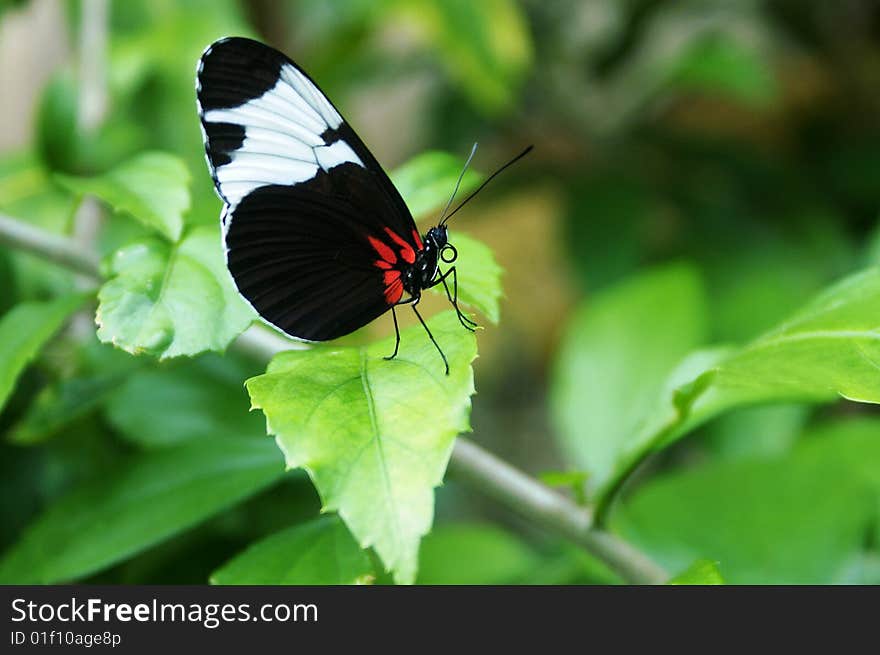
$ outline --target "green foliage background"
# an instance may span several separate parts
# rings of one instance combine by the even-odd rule
[[[60,236],[74,235],[84,202],[99,206],[98,231],[82,248],[100,257],[100,281],[79,279],[70,270],[15,247],[0,244],[0,507],[0,583],[252,583],[609,584],[626,580],[575,545],[524,520],[445,473],[456,435],[472,430],[474,441],[595,512],[599,526],[626,540],[669,571],[671,584],[880,583],[880,306],[880,165],[879,8],[870,2],[673,0],[520,1],[404,0],[318,2],[116,0],[110,4],[106,61],[107,113],[94,128],[81,127],[80,2],[63,3],[57,30],[71,51],[40,87],[30,131],[0,156],[0,214]],[[423,303],[453,368],[448,379],[419,326],[407,321],[398,361],[383,361],[392,346],[390,316],[336,343],[305,350],[296,344],[269,362],[238,337],[256,318],[230,287],[219,246],[219,204],[207,175],[194,101],[194,65],[207,43],[227,34],[253,35],[281,48],[311,72],[385,165],[424,228],[445,202],[472,141],[481,143],[466,189],[529,142],[536,150],[452,220],[462,298],[485,328],[474,337],[460,328],[439,295]],[[0,4],[0,21],[20,21],[33,7],[19,2]],[[269,330],[256,326],[248,334],[279,343]]]

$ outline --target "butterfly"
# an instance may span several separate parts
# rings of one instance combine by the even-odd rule
[[[438,224],[421,236],[403,199],[376,159],[313,80],[284,54],[260,42],[238,36],[218,40],[206,49],[198,62],[196,92],[207,162],[217,192],[224,203],[221,222],[227,268],[240,293],[262,319],[290,337],[318,343],[346,335],[391,310],[395,329],[395,347],[388,360],[398,355],[400,337],[395,308],[409,304],[442,358],[448,376],[448,360],[418,310],[422,291],[442,284],[463,328],[473,331],[477,325],[459,309],[455,248],[448,239],[446,207]]]

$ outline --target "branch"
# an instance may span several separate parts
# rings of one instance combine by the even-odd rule
[[[450,461],[450,470],[454,475],[525,517],[581,546],[603,561],[626,581],[633,584],[661,584],[670,577],[667,573],[630,544],[609,533],[593,528],[593,515],[590,509],[582,507],[490,453],[467,438],[458,437]]]
[[[581,507],[562,495],[488,452],[470,440],[458,437],[448,466],[453,475],[544,528],[574,542],[604,562],[630,584],[659,584],[669,578],[668,574],[634,546],[607,532],[593,528],[593,514],[589,509]],[[97,279],[101,278],[96,260],[79,251],[73,241],[0,215],[0,242],[22,249]],[[292,349],[298,346],[260,326],[253,326],[238,338],[235,344],[256,356],[268,359],[278,352]]]
[[[102,279],[97,256],[84,253],[81,247],[71,239],[51,233],[18,220],[0,214],[0,243],[32,253],[59,265],[98,280]]]

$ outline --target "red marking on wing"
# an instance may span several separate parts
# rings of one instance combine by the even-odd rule
[[[386,300],[389,304],[394,304],[401,298],[403,291],[403,286],[400,271],[394,270],[388,270],[384,272],[383,276],[385,287],[384,293]]]
[[[403,294],[403,286],[401,282],[398,282],[393,285],[387,288],[385,292],[385,298],[389,305],[394,305],[399,301]]]
[[[412,233],[414,241],[415,241],[419,250],[423,250],[424,246],[420,236],[417,230],[418,229],[413,229]]]
[[[373,248],[374,248],[381,258],[390,264],[393,264],[397,262],[397,258],[393,250],[383,242],[369,235],[368,239]]]
[[[392,264],[382,259],[378,259],[374,263],[375,266],[381,269],[387,270],[392,268]]]
[[[403,284],[400,278],[400,272],[396,270],[389,270],[384,273],[385,292],[384,293],[386,300],[389,304],[394,304],[398,302],[402,296],[403,292]]]
[[[384,231],[401,247],[400,254],[403,260],[411,264],[415,262],[415,252],[411,245],[404,240],[388,227],[384,227]]]

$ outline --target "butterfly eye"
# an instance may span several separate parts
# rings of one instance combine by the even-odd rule
[[[456,248],[450,244],[446,244],[442,249],[440,253],[440,257],[443,262],[449,264],[455,262],[457,258],[458,254]]]

